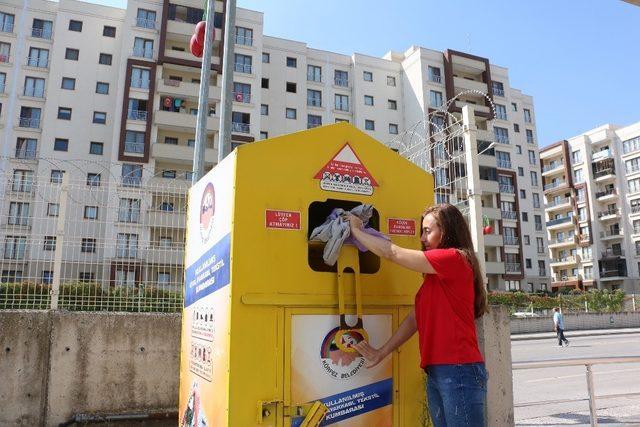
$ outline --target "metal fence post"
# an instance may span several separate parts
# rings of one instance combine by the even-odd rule
[[[589,401],[590,417],[591,427],[598,427],[597,410],[596,405],[594,385],[593,380],[593,376],[590,364],[586,364],[586,373],[588,393]]]
[[[54,259],[51,295],[51,309],[57,310],[58,308],[62,267],[62,260],[64,244],[65,224],[67,203],[69,183],[69,173],[65,173],[63,176],[58,203],[58,217],[56,227],[56,249]]]

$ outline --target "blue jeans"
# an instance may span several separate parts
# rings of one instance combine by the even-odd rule
[[[426,368],[427,376],[427,397],[431,418],[435,427],[479,427],[486,426],[485,417],[486,409],[487,375],[484,363],[471,363],[467,364],[447,365],[431,365]]]

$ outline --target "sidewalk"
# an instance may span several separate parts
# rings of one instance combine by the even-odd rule
[[[608,329],[586,330],[580,330],[576,331],[572,330],[564,332],[570,333],[571,337],[593,336],[627,334],[633,334],[640,333],[640,328],[620,328],[616,329]],[[535,340],[550,339],[556,339],[556,333],[551,330],[548,332],[521,334],[511,334],[511,341]]]

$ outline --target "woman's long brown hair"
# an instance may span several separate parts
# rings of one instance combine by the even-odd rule
[[[474,307],[475,317],[478,318],[488,312],[487,294],[482,274],[477,257],[475,253],[469,227],[463,215],[454,205],[448,204],[440,204],[426,209],[423,215],[423,218],[429,214],[433,215],[436,222],[441,229],[442,237],[438,248],[444,249],[449,248],[455,248],[466,258],[472,268],[474,277]]]

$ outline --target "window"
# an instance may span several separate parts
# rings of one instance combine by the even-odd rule
[[[388,100],[388,109],[393,110],[397,110],[397,101],[395,100]]]
[[[108,37],[115,38],[116,36],[116,28],[111,26],[104,26],[103,31],[103,35],[104,37]]]
[[[514,131],[515,133],[519,133],[520,131],[519,125],[515,123],[513,125]]]
[[[269,112],[269,106],[266,104],[261,104],[261,115],[266,116],[268,116]]]
[[[349,120],[347,119],[336,118],[335,121],[335,123],[343,123],[341,122],[349,123]]]
[[[173,145],[178,145],[178,138],[170,137],[165,137],[164,140],[164,144]]]
[[[636,193],[640,192],[640,178],[635,178],[637,179],[632,179],[627,181],[628,189],[629,189],[629,193]]]
[[[135,37],[134,41],[133,56],[138,57],[149,59],[153,59],[153,40],[149,39],[139,38],[141,37]]]
[[[89,154],[99,155],[103,155],[104,144],[99,142],[90,142],[90,147]]]
[[[535,151],[531,150],[528,150],[528,155],[529,163],[532,165],[536,165],[536,158]]]
[[[623,153],[626,154],[635,151],[640,150],[640,136],[637,137],[623,141]]]
[[[44,246],[42,249],[46,251],[55,251],[56,249],[56,236],[44,236]]]
[[[506,107],[504,105],[496,104],[495,105],[496,118],[503,120],[508,120],[507,117]]]
[[[79,51],[78,49],[66,48],[65,55],[65,59],[70,60],[78,61],[79,57]]]
[[[125,133],[125,137],[124,152],[126,153],[143,154],[145,145],[145,132],[126,130]]]
[[[96,239],[94,238],[82,238],[81,243],[81,252],[84,253],[95,253],[96,251]]]
[[[308,81],[321,82],[322,80],[322,69],[320,66],[308,65],[307,66],[307,79]]]
[[[494,134],[497,142],[505,144],[509,144],[509,142],[508,129],[494,126]]]
[[[59,107],[58,109],[57,118],[61,120],[71,120],[72,113],[72,109],[71,108],[63,107]]]
[[[25,77],[25,85],[23,91],[23,95],[25,96],[39,98],[44,98],[45,80],[41,78]]]
[[[286,118],[289,119],[296,119],[297,117],[297,113],[296,109],[290,108],[286,108]]]
[[[235,43],[240,45],[251,46],[253,45],[253,30],[248,28],[240,27],[235,27]]]
[[[75,90],[75,82],[76,82],[75,78],[73,78],[63,77],[62,79],[61,88],[67,90]]]
[[[528,235],[524,235],[523,237],[523,241],[526,246],[530,245],[530,236]]]
[[[442,83],[441,75],[441,71],[440,68],[436,67],[428,66],[428,75],[429,81],[437,83]]]
[[[72,20],[70,20],[69,23],[68,30],[70,31],[81,32],[83,24],[82,21]]]
[[[368,95],[364,95],[364,104],[368,106],[373,106],[374,104],[374,100],[373,96]]]
[[[522,212],[522,221],[524,222],[528,222],[528,213],[526,212]]]
[[[137,27],[145,28],[150,29],[155,29],[156,19],[156,12],[151,10],[141,9],[137,9],[136,24]]]
[[[398,133],[398,125],[396,124],[390,123],[389,126],[389,133],[395,135],[399,134]]]
[[[9,33],[13,33],[15,19],[15,15],[2,12],[0,12],[0,31],[3,32]]]
[[[56,138],[54,141],[54,151],[64,151],[64,152],[68,151],[69,140],[68,139]]]
[[[142,68],[136,67],[132,67],[131,80],[130,84],[132,88],[149,89],[150,70]]]
[[[233,96],[234,96],[233,100],[237,102],[246,103],[251,103],[251,85],[245,83],[233,82]]]
[[[94,282],[95,280],[95,273],[93,272],[80,272],[79,275],[79,281],[84,282]]]
[[[29,221],[30,204],[25,202],[10,202],[9,208],[8,221],[8,225],[16,225],[27,226]]]
[[[5,237],[4,254],[4,259],[12,259],[19,260],[24,259],[25,255],[26,247],[26,237],[20,236],[13,236],[9,235]],[[5,273],[6,270],[3,270],[3,281],[5,281],[6,274]],[[21,272],[19,276],[22,276]]]
[[[171,284],[171,274],[167,272],[158,272],[157,275],[157,283],[159,286]]]
[[[17,169],[13,171],[13,175],[11,191],[23,193],[32,191],[33,181],[33,171]]]
[[[538,179],[537,172],[535,171],[530,171],[531,185],[534,186],[538,186]]]
[[[367,71],[363,71],[363,80],[369,82],[373,82],[373,76],[372,72]]]
[[[108,94],[109,92],[109,83],[103,82],[97,82],[96,87],[96,93],[101,94]]]
[[[129,286],[131,287],[135,285],[136,279],[136,270],[129,270],[124,268],[116,269],[115,282],[115,286]]]
[[[9,62],[11,45],[10,43],[2,42],[0,42],[0,62],[4,62],[5,63]]]
[[[530,110],[528,109],[523,109],[524,117],[525,124],[526,123],[532,123],[532,119]]]
[[[44,68],[48,67],[49,50],[40,48],[30,47],[29,51],[29,55],[27,59],[27,66],[40,68]]]
[[[63,178],[64,174],[64,171],[60,170],[52,170],[51,173],[50,178],[50,182],[58,184],[58,183],[62,183]]]
[[[262,62],[265,63],[270,63],[270,54],[268,53],[263,52],[262,55]]]
[[[348,85],[348,73],[347,71],[339,70],[335,70],[334,73],[334,84],[337,86],[343,87],[347,87]]]
[[[138,236],[137,234],[125,233],[117,233],[116,252],[116,256],[119,258],[134,258],[137,256]]]
[[[297,68],[297,59],[292,57],[287,57],[286,60],[286,66],[292,68]]]
[[[528,258],[526,258],[525,261],[525,268],[530,269],[532,268],[532,260]]]
[[[58,217],[59,215],[59,204],[57,203],[48,203],[47,208],[47,216],[52,217]]]
[[[442,94],[441,92],[431,90],[430,93],[430,105],[433,107],[441,107],[443,103]]]
[[[577,150],[572,152],[572,164],[578,164],[582,163],[582,159],[581,150]]]
[[[533,207],[535,208],[539,208],[541,207],[540,200],[540,195],[537,193],[532,193],[533,203]]]
[[[574,171],[574,183],[579,183],[584,182],[584,173],[583,169],[579,169]]]
[[[535,230],[538,231],[542,231],[542,216],[540,215],[534,215]]]
[[[396,78],[392,76],[387,76],[387,86],[391,86],[395,87],[396,85]]]
[[[106,124],[106,113],[104,112],[94,112],[93,115],[93,123],[100,124]]]
[[[504,90],[504,86],[502,82],[492,81],[492,89],[493,95],[503,97],[505,96]]]
[[[92,186],[96,187],[100,186],[101,179],[101,175],[98,173],[88,173],[87,176],[87,180],[86,185],[88,186]]]
[[[296,93],[297,91],[297,87],[296,83],[290,82],[286,82],[286,92],[292,93]]]
[[[261,140],[268,139],[268,134],[269,133],[262,131],[260,133],[260,138]]]
[[[514,112],[518,111],[517,104],[515,103],[511,103],[512,107],[512,109]]]
[[[526,199],[526,191],[522,189],[519,190],[520,196],[521,199]]]
[[[534,144],[534,142],[533,131],[529,129],[526,129],[526,137],[527,143]]]
[[[162,177],[164,178],[171,179],[175,179],[177,175],[176,172],[176,170],[163,170],[162,173]]]
[[[42,283],[46,285],[51,285],[53,282],[53,271],[49,270],[43,270],[42,273]]]
[[[121,174],[123,185],[128,186],[133,186],[137,187],[141,185],[142,171],[142,165],[126,163],[122,165],[122,176]]]
[[[322,92],[320,91],[307,89],[307,105],[309,106],[318,107],[322,107]]]
[[[307,126],[308,129],[314,128],[322,125],[322,117],[317,115],[308,115]]]
[[[335,97],[335,109],[341,111],[349,111],[349,97],[346,95],[342,95],[336,94]]]
[[[138,223],[140,219],[140,210],[141,202],[139,199],[125,198],[121,198],[119,202],[118,219],[119,222],[132,223]]]
[[[106,65],[112,65],[112,55],[110,54],[104,53],[100,53],[99,56],[99,64]]]
[[[365,130],[374,131],[375,129],[375,122],[372,120],[365,120]]]
[[[98,207],[96,206],[85,206],[84,209],[84,219],[88,219],[95,220],[98,218]]]
[[[267,78],[262,78],[261,81],[261,88],[265,89],[269,89],[269,79]]]

